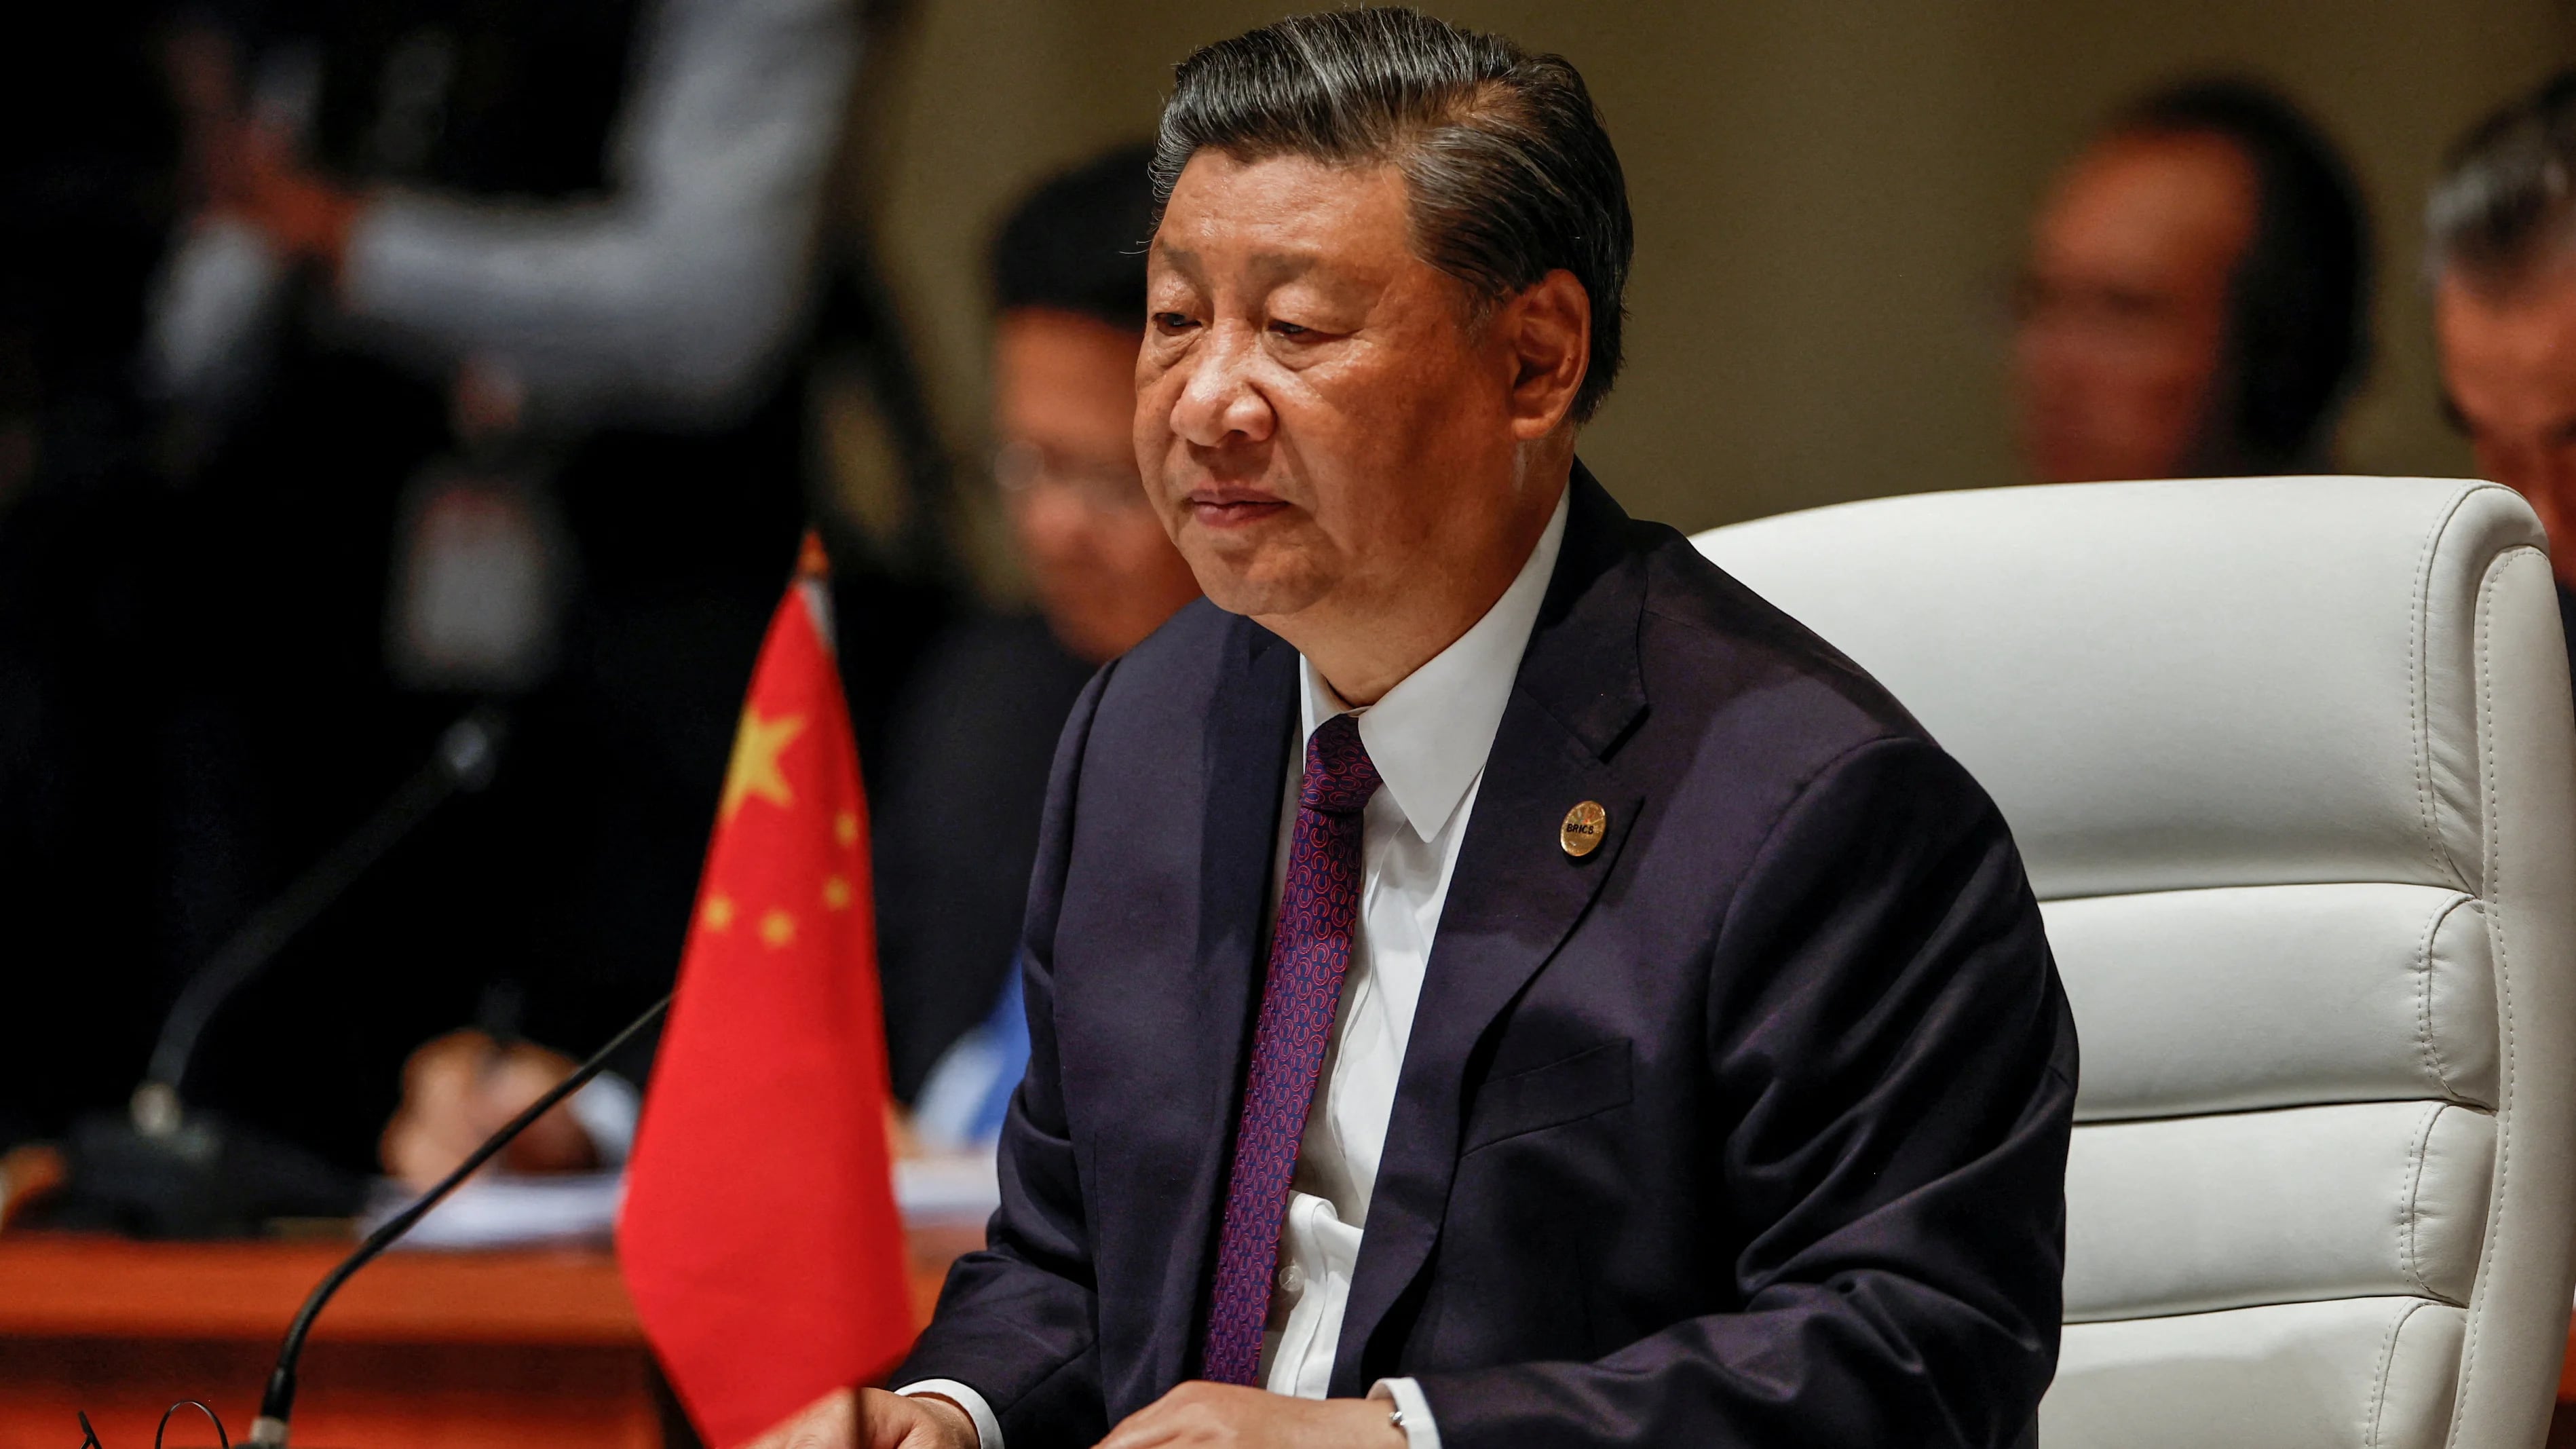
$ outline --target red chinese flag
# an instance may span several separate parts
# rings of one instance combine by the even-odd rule
[[[876,968],[865,811],[852,733],[832,654],[820,546],[809,537],[799,575],[772,619],[738,729],[671,1014],[661,1042],[630,1170],[619,1234],[619,1260],[648,1337],[707,1442],[719,1449],[743,1442],[834,1387],[861,1383],[889,1372],[912,1340],[904,1241],[892,1193],[884,1117],[890,1093]]]

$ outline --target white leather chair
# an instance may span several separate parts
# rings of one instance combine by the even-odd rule
[[[1701,551],[1875,673],[1995,795],[2024,852],[2079,1025],[2083,1069],[2069,1175],[2065,1338],[2039,1431],[2046,1449],[2538,1445],[2566,1344],[2576,1203],[2576,731],[2550,569],[2536,518],[2509,490],[2453,480],[2298,478],[2033,487],[1888,499],[1773,518],[1700,535]]]

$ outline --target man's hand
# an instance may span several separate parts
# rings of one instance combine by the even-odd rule
[[[419,1048],[405,1066],[403,1101],[381,1140],[381,1156],[388,1171],[415,1188],[425,1188],[452,1170],[487,1137],[568,1075],[575,1065],[566,1057],[522,1042],[505,1048],[478,1031],[466,1030],[448,1034]],[[504,1152],[501,1164],[525,1172],[574,1171],[597,1166],[597,1153],[584,1128],[560,1105],[536,1122]]]
[[[291,259],[316,261],[336,276],[351,232],[368,203],[361,195],[324,179],[301,159],[290,136],[238,112],[226,114],[191,114],[188,171],[205,211],[241,217],[265,232],[272,243]],[[186,88],[210,89],[210,82],[183,81]]]
[[[854,1391],[844,1387],[824,1396],[742,1448],[747,1449],[978,1449],[979,1436],[964,1408],[936,1395],[904,1396],[873,1389]]]
[[[1160,1449],[1164,1446],[1223,1446],[1227,1449],[1405,1449],[1406,1433],[1391,1423],[1392,1404],[1378,1399],[1306,1400],[1239,1386],[1187,1382],[1123,1421],[1098,1449]]]

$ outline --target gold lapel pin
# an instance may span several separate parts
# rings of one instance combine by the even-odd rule
[[[1564,817],[1560,830],[1560,845],[1569,858],[1579,859],[1589,855],[1599,846],[1606,832],[1607,814],[1603,806],[1595,801],[1585,800],[1572,807]]]

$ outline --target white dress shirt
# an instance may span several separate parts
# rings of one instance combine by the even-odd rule
[[[1303,741],[1334,715],[1357,713],[1361,740],[1383,783],[1363,812],[1361,909],[1334,1030],[1307,1119],[1282,1229],[1260,1374],[1266,1389],[1298,1397],[1325,1398],[1411,1026],[1438,925],[1488,755],[1561,546],[1568,502],[1563,497],[1518,576],[1479,622],[1370,706],[1353,711],[1310,664],[1301,660],[1299,747],[1290,751],[1271,894],[1273,912],[1283,886],[1304,761]],[[1380,1381],[1371,1392],[1401,1410],[1410,1449],[1439,1449],[1439,1435],[1426,1401],[1410,1377]],[[935,1393],[961,1403],[975,1421],[985,1449],[1003,1449],[997,1422],[980,1393],[952,1380],[905,1385],[901,1393]]]

